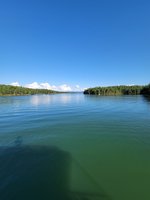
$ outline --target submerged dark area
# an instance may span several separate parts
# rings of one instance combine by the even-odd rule
[[[7,199],[8,200],[24,200],[37,199],[35,200],[48,199],[58,200],[60,199],[65,200],[69,200],[68,192],[69,186],[69,179],[70,157],[68,153],[62,151],[55,147],[33,146],[17,146],[15,147],[8,147],[10,148],[2,147],[0,149],[0,199],[3,200]]]
[[[52,146],[22,145],[22,141],[21,137],[18,137],[15,142],[15,146],[11,147],[1,147],[0,150],[0,199],[3,200],[42,200],[40,199],[47,200],[103,200],[111,200],[104,192],[100,191],[97,193],[93,193],[85,191],[72,191],[70,188],[70,182],[71,164],[72,160],[71,155],[67,152],[63,151],[56,147]],[[76,163],[80,169],[82,168],[79,163]],[[85,174],[86,170],[82,169]],[[85,175],[89,176],[88,174]]]

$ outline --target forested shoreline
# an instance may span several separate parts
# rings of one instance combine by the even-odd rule
[[[45,89],[34,89],[28,88],[17,86],[6,85],[0,84],[0,96],[16,96],[27,95],[42,94],[50,94],[59,93],[56,91]]]
[[[117,86],[100,87],[89,88],[84,91],[84,94],[95,95],[109,96],[114,95],[142,95],[140,94],[146,95],[150,95],[150,83],[149,85],[143,86],[138,85],[128,86],[123,85]]]
[[[117,86],[99,87],[89,88],[84,91],[84,94],[95,95],[109,96],[114,95],[150,95],[150,84],[149,84],[145,86],[135,85],[131,86],[127,86],[123,85]],[[34,89],[17,86],[13,86],[9,85],[0,84],[0,96],[18,96],[25,95],[44,94],[51,94],[60,93],[60,92],[52,90],[44,89]]]

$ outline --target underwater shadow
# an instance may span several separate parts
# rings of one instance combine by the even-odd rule
[[[61,150],[55,147],[35,146],[20,146],[17,141],[17,146],[8,148],[4,147],[0,147],[0,200],[40,200],[42,199],[47,200],[53,199],[51,200],[69,200],[68,192],[69,184],[70,155],[68,153]]]
[[[0,147],[0,200],[57,200],[109,200],[111,199],[97,184],[87,171],[81,165],[78,161],[75,161],[77,166],[89,180],[92,183],[99,188],[97,193],[93,193],[89,191],[74,191],[70,190],[70,178],[72,158],[69,153],[52,146],[22,145],[22,137],[17,137],[15,141],[15,146],[11,147]]]

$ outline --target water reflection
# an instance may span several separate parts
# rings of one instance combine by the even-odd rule
[[[150,103],[150,95],[144,95],[143,97],[146,102]]]
[[[34,95],[30,97],[30,101],[32,105],[36,106],[39,105],[46,104],[46,105],[51,103],[53,99],[53,96],[51,95]]]
[[[27,100],[29,96],[3,96],[1,97],[0,95],[0,105],[15,105],[17,108],[20,104],[24,104]]]
[[[44,95],[36,95],[30,96],[30,103],[35,106],[42,105],[49,105],[55,103],[67,104],[74,101],[74,102],[78,102],[82,100],[83,99],[83,95],[80,94],[82,93],[74,93],[76,94],[68,93],[64,94],[66,93],[62,94],[58,94]]]
[[[17,137],[14,143],[16,147],[20,147],[21,146],[23,141],[22,142],[22,137],[21,136],[17,136]]]
[[[43,95],[39,95],[21,96],[12,96],[0,97],[0,105],[12,105],[16,107],[19,107],[21,105],[26,105],[31,104],[35,106],[42,105],[49,105],[55,103],[67,104],[71,102],[78,102],[82,100],[83,98],[83,97],[82,93],[63,93],[61,94],[57,94]]]

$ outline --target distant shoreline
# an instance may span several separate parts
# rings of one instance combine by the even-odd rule
[[[145,86],[138,85],[128,86],[124,85],[116,86],[100,87],[89,88],[84,91],[84,94],[89,95],[93,95],[110,96],[127,95],[150,95],[150,84]]]
[[[52,90],[42,89],[32,89],[18,86],[4,85],[0,84],[0,96],[26,96],[40,94],[55,94],[62,93],[57,91]]]
[[[74,91],[59,91],[44,89],[35,89],[18,86],[7,85],[1,84],[0,84],[0,96],[24,96],[37,95],[41,95],[46,94],[44,95],[57,94],[68,94],[69,92],[69,94],[73,93],[71,94],[78,93],[82,93],[84,92],[76,91],[78,92]]]
[[[139,85],[128,86],[124,85],[116,86],[98,87],[89,88],[83,91],[83,94],[88,95],[95,95],[106,96],[110,96],[129,95],[150,95],[150,84],[149,84],[145,86]],[[78,93],[76,92],[64,92],[51,90],[45,89],[34,89],[17,86],[13,86],[9,85],[0,84],[0,96],[21,96],[38,95],[36,94],[41,95],[46,94],[44,95],[52,94],[71,93]]]

